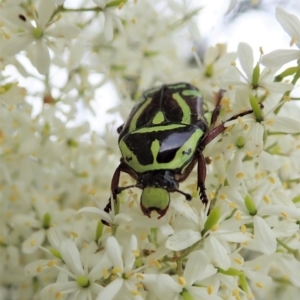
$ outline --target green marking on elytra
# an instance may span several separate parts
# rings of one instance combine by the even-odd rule
[[[169,124],[171,125],[159,126],[149,127],[141,128],[131,133],[132,134],[149,133],[151,132],[166,131],[181,128],[187,126],[183,124]]]
[[[147,165],[143,165],[139,162],[137,157],[134,152],[130,150],[122,138],[119,144],[122,155],[123,158],[130,157],[130,160],[126,161],[126,164],[130,167],[136,172],[141,173],[156,170],[166,170],[164,169],[172,170],[180,168],[188,165],[192,158],[196,150],[199,141],[204,134],[202,130],[197,128],[187,141],[178,149],[175,156],[172,161],[165,163],[157,163],[157,157],[160,149],[160,145],[158,140],[154,140],[151,145],[151,152],[153,156],[153,163]]]
[[[136,124],[138,119],[147,106],[151,103],[152,99],[153,98],[148,98],[141,106],[138,110],[133,116],[131,120],[129,128],[129,132],[131,132],[135,130],[136,128]]]
[[[181,97],[179,93],[174,93],[173,96],[174,99],[176,100],[182,111],[183,115],[181,122],[185,124],[190,124],[191,120],[191,113],[190,109],[185,100]]]
[[[200,97],[203,95],[199,92],[201,91],[193,90],[186,90],[182,91],[182,94],[185,96],[193,96]]]
[[[152,123],[155,124],[160,124],[164,122],[165,118],[163,113],[161,112],[163,111],[159,111],[155,116],[153,119]]]
[[[159,152],[160,146],[159,140],[154,140],[151,145],[151,152],[155,161],[156,164],[156,159]]]
[[[170,86],[167,87],[170,89],[178,89],[185,88],[187,85],[183,83],[183,84],[174,85]]]

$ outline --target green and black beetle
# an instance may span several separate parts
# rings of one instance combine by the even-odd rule
[[[215,110],[211,114],[205,108],[200,91],[192,85],[187,83],[177,83],[160,86],[146,91],[138,102],[133,108],[125,124],[118,128],[119,137],[118,141],[122,156],[120,163],[113,176],[111,184],[111,190],[114,201],[117,201],[117,195],[127,188],[136,187],[142,189],[140,204],[143,213],[149,217],[152,211],[156,211],[160,218],[166,214],[170,203],[170,192],[178,192],[184,195],[190,201],[191,196],[179,190],[179,183],[186,179],[196,164],[198,164],[198,174],[197,185],[201,201],[206,205],[208,200],[205,190],[206,162],[202,152],[206,145],[225,130],[224,122],[213,129],[220,110],[221,92]],[[135,185],[119,187],[119,180],[121,171],[131,175],[136,181]],[[249,110],[233,116],[229,121],[253,112]],[[111,200],[105,208],[106,213],[111,210]]]

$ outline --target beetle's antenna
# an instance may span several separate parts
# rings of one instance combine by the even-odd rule
[[[177,192],[185,196],[187,201],[188,201],[192,200],[192,196],[189,194],[177,189],[178,190],[174,190]]]

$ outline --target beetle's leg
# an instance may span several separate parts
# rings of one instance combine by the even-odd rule
[[[120,134],[123,129],[124,125],[123,123],[122,125],[117,128],[117,133]]]
[[[201,143],[201,148],[204,149],[206,145],[210,143],[213,139],[225,131],[226,127],[224,125],[225,123],[236,119],[239,117],[240,117],[253,113],[253,110],[248,110],[241,113],[235,115],[230,118],[210,131],[208,135],[205,137]]]
[[[210,128],[214,128],[215,126],[215,124],[220,113],[221,107],[221,101],[223,97],[224,93],[224,90],[220,90],[217,94],[216,92],[216,96],[217,102],[216,100],[216,105],[212,113]]]
[[[113,199],[113,201],[117,201],[116,196],[117,195],[116,191],[118,187],[120,176],[120,172],[121,174],[123,164],[121,162],[118,167],[116,169],[113,175],[111,182],[111,191]],[[111,209],[111,198],[109,198],[108,203],[105,208],[104,211],[107,211],[105,212],[109,213]]]
[[[113,199],[109,198],[108,202],[104,209],[105,212],[109,213],[111,210],[112,199],[115,203],[117,200],[117,194],[121,193],[124,190],[135,186],[136,185],[132,185],[124,187],[119,187],[118,184],[119,186],[120,173],[122,172],[130,174],[132,177],[136,179],[136,176],[134,172],[130,169],[121,161],[121,162],[114,172],[111,182],[111,192]],[[106,222],[107,221],[102,220],[102,223],[108,226],[110,225]]]
[[[204,156],[200,151],[198,158],[198,172],[197,187],[199,190],[200,199],[205,206],[208,204],[208,199],[206,193],[205,183],[206,175],[206,164]]]

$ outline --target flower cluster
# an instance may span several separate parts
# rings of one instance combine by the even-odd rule
[[[86,0],[79,2],[56,0],[12,0],[0,2],[0,66],[3,71],[0,77],[0,299],[58,299],[114,300],[123,299],[183,300],[297,299],[299,294],[300,260],[299,226],[300,220],[300,110],[296,88],[300,74],[300,49],[276,50],[265,55],[261,48],[260,59],[255,62],[252,46],[241,42],[235,52],[229,53],[223,44],[211,46],[201,58],[192,42],[199,39],[195,18],[202,12],[200,8],[180,1]],[[197,172],[193,171],[179,188],[194,197],[188,202],[182,194],[172,192],[170,207],[162,218],[144,216],[140,206],[140,191],[136,188],[127,189],[118,195],[109,212],[104,209],[110,197],[110,181],[120,159],[115,122],[96,132],[90,127],[89,116],[98,114],[94,104],[104,105],[111,100],[113,92],[103,93],[108,84],[120,98],[121,103],[109,111],[110,116],[126,119],[134,103],[146,88],[182,81],[190,82],[201,90],[206,107],[213,111],[218,95],[221,109],[215,126],[224,123],[225,132],[208,144],[203,153],[207,160],[206,186],[209,202],[207,208],[200,202],[197,187]],[[275,17],[291,38],[290,46],[300,47],[300,22],[298,17],[278,7]],[[120,187],[134,184],[134,179],[121,173]],[[253,111],[245,116],[229,119],[235,115],[249,110]]]

